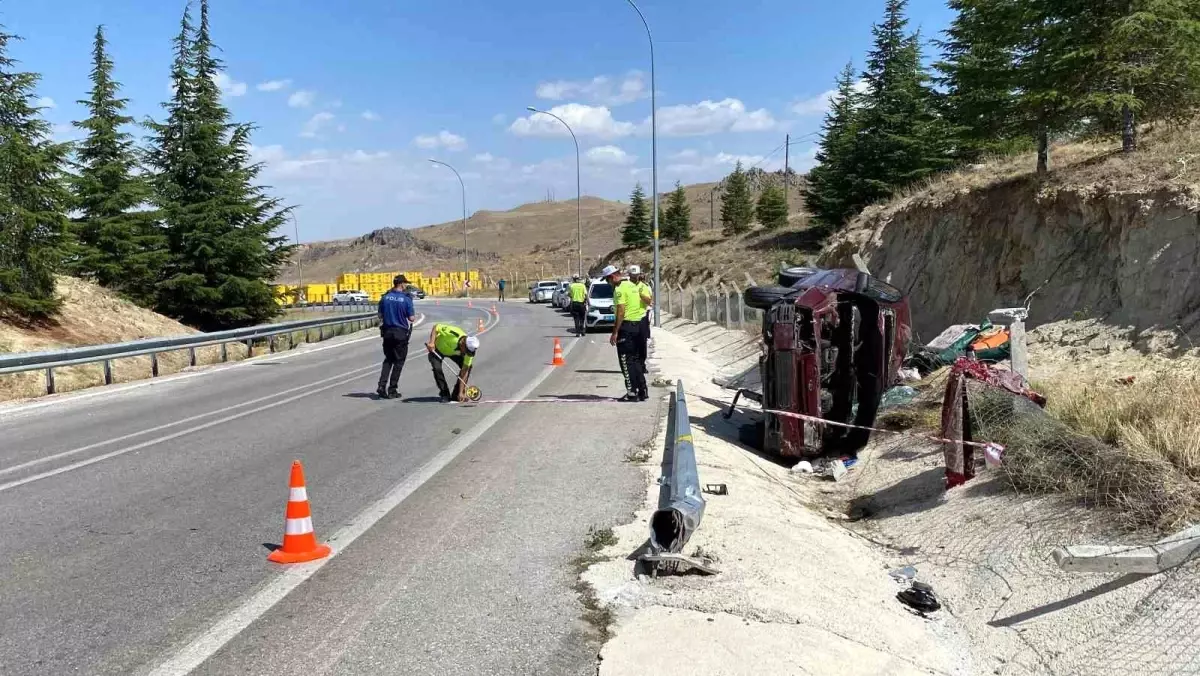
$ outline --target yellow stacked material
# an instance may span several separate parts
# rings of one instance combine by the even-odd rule
[[[358,273],[342,273],[337,279],[337,285],[340,290],[357,290],[359,286],[360,282]]]
[[[274,285],[274,293],[276,302],[281,305],[290,305],[295,303],[298,291],[298,287],[290,285]]]
[[[305,296],[308,303],[327,303],[332,302],[332,296],[336,291],[336,285],[328,284],[309,284],[305,286]]]

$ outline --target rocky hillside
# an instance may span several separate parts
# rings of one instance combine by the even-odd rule
[[[298,273],[295,262],[300,260],[304,278],[309,282],[331,282],[342,272],[363,271],[407,270],[431,272],[462,269],[463,247],[448,246],[414,236],[412,231],[401,228],[384,228],[356,238],[308,244],[300,246],[290,265],[281,272],[279,282],[286,284],[296,283]],[[471,249],[468,254],[472,267],[491,267],[499,263],[500,258],[496,253]]]
[[[1061,320],[1094,318],[1138,332],[1173,333],[1181,343],[1200,339],[1200,170],[1195,159],[1200,153],[1200,129],[1186,128],[1147,134],[1139,152],[1126,156],[1110,145],[1076,144],[1053,148],[1051,175],[1040,180],[1032,174],[1033,157],[1014,157],[951,174],[885,205],[868,209],[826,248],[820,263],[847,266],[854,251],[862,253],[873,273],[889,278],[913,299],[914,327],[921,338],[931,338],[948,324],[981,319],[991,308],[1019,306],[1032,294],[1031,325]]]

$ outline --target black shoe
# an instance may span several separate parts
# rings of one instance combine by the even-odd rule
[[[447,403],[451,402],[451,398],[449,394],[440,394],[439,397],[441,403]]]
[[[639,401],[646,401],[649,399],[648,392],[644,391],[640,393],[639,393],[638,397]]]
[[[395,399],[399,399],[403,395],[396,390],[392,389],[387,392],[388,398]]]
[[[624,403],[635,402],[639,402],[639,397],[635,394],[628,393],[615,401]]]
[[[376,391],[377,396],[381,399],[389,399],[389,394],[384,387],[379,387]]]

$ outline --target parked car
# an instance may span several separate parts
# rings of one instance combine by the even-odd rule
[[[412,298],[417,299],[423,299],[426,297],[426,293],[422,289],[414,285],[410,285],[405,288],[405,292],[409,294]]]
[[[613,287],[607,282],[601,279],[592,279],[588,290],[586,324],[588,329],[615,324],[615,314],[613,292]]]
[[[565,310],[569,308],[570,304],[569,287],[569,283],[565,281],[560,281],[558,286],[555,291],[551,301],[552,305],[557,308]]]
[[[363,304],[369,302],[369,297],[367,293],[359,290],[345,290],[335,293],[332,297],[332,301],[335,305],[348,304]]]
[[[883,393],[897,382],[899,370],[911,340],[909,301],[900,290],[866,273],[851,269],[828,270],[793,268],[780,273],[780,286],[751,287],[744,293],[745,304],[765,311],[762,332],[766,352],[760,359],[761,393],[748,395],[762,400],[763,408],[808,416],[803,419],[766,413],[761,430],[760,444],[766,452],[792,457],[812,457],[829,454],[854,454],[867,443],[876,415]],[[818,423],[810,418],[858,426],[854,429]]]
[[[551,299],[556,288],[557,288],[558,282],[551,280],[543,280],[531,285],[529,292],[529,303],[548,303]]]

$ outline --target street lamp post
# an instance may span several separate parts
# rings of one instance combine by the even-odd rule
[[[527,106],[527,110],[536,113],[544,114],[553,117],[566,127],[572,138],[575,144],[576,149],[577,169],[577,265],[580,275],[582,275],[582,236],[581,213],[581,171],[580,150],[578,142],[573,130],[568,123],[559,116],[547,111],[540,110],[532,106]]]
[[[464,282],[468,284],[466,288],[466,294],[468,298],[470,297],[469,288],[468,254],[467,219],[466,203],[465,198],[465,185],[462,180],[461,176],[454,167],[447,163],[431,158],[428,160],[432,163],[444,166],[450,169],[458,179],[462,193],[462,217],[464,241],[463,254],[464,278]]]
[[[298,291],[295,298],[295,302],[299,303],[302,295],[304,295],[304,287],[302,273],[302,263],[299,245],[300,241],[298,229],[298,224],[293,210],[288,212],[293,223],[295,235],[294,240],[297,247],[295,258],[298,272]]]
[[[628,4],[635,10],[644,25],[650,45],[650,76],[652,115],[652,180],[653,202],[653,257],[654,279],[654,294],[658,294],[660,290],[659,238],[659,195],[657,187],[657,136],[656,113],[656,92],[653,37],[644,16],[633,0],[627,0]],[[656,301],[653,306],[653,312],[654,326],[661,326],[660,304]]]

